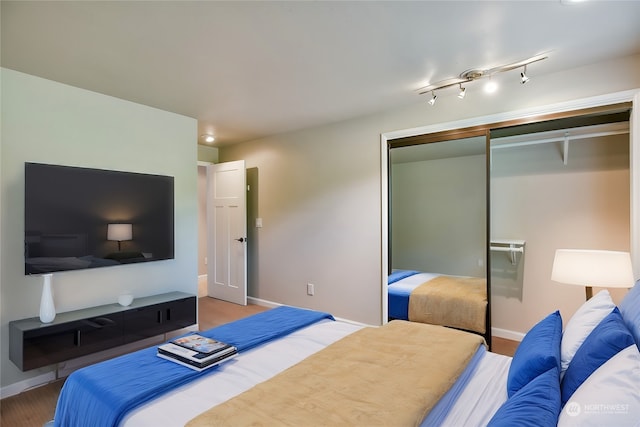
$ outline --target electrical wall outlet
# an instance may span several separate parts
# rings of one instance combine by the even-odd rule
[[[307,286],[307,295],[312,296],[314,295],[314,284],[308,283]]]

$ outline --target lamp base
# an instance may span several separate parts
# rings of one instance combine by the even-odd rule
[[[586,286],[585,289],[586,296],[586,300],[589,300],[593,295],[593,291],[591,286]]]

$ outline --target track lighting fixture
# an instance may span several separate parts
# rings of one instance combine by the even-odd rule
[[[463,89],[462,84],[460,84],[460,90],[458,94],[458,98],[463,99],[465,97],[466,93],[466,88],[464,88]]]
[[[528,82],[529,81],[529,77],[526,74],[526,70],[527,68],[525,64],[524,67],[523,72],[521,72],[521,84],[524,84]]]
[[[434,105],[436,97],[433,91],[457,85],[461,88],[458,94],[458,98],[464,98],[466,90],[462,85],[477,80],[488,77],[490,78],[495,74],[513,70],[519,68],[523,67],[523,71],[520,74],[522,84],[528,82],[529,78],[526,74],[528,64],[540,61],[549,58],[544,53],[521,61],[487,69],[471,69],[463,72],[457,77],[448,79],[423,87],[418,90],[419,94],[431,93],[432,98],[428,101],[430,105]],[[494,92],[498,86],[494,81],[489,81],[485,91],[489,92],[492,87]]]
[[[437,96],[435,94],[433,90],[431,93],[432,94],[432,98],[428,101],[428,104],[433,106],[435,104]]]

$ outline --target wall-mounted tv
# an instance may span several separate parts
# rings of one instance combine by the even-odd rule
[[[25,163],[25,221],[24,244],[25,274],[40,274],[170,259],[174,259],[174,178],[168,176],[34,163]]]

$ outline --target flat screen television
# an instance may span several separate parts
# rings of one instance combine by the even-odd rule
[[[25,163],[24,248],[25,274],[38,274],[173,259],[174,255],[174,178],[169,176],[34,163]]]

